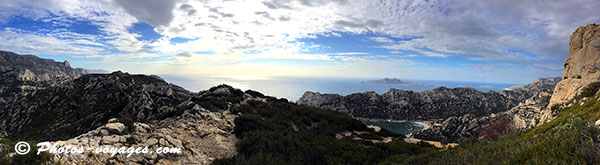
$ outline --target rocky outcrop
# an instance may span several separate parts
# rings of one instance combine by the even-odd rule
[[[547,107],[551,94],[548,92],[542,92],[537,95],[528,99],[507,111],[475,118],[469,114],[458,117],[451,117],[443,121],[428,129],[417,132],[412,135],[416,138],[435,141],[458,142],[467,138],[475,137],[476,138],[483,141],[495,140],[499,136],[514,130],[522,130],[531,128],[537,125],[540,121],[540,116],[545,108]]]
[[[235,145],[237,138],[231,133],[234,127],[233,122],[236,115],[230,114],[229,111],[213,112],[197,107],[198,109],[187,110],[182,115],[164,120],[145,123],[133,123],[133,132],[126,134],[112,132],[113,126],[120,128],[123,124],[118,121],[115,123],[110,123],[68,140],[50,142],[51,145],[58,144],[57,147],[66,146],[74,146],[88,148],[117,147],[126,147],[141,148],[148,147],[149,151],[155,151],[160,147],[165,147],[181,149],[181,153],[158,154],[155,152],[150,152],[139,154],[133,154],[129,157],[125,154],[117,154],[113,156],[109,153],[97,153],[93,150],[86,150],[81,154],[60,154],[54,155],[54,161],[60,162],[66,164],[176,164],[209,164],[217,158],[230,157],[236,154]]]
[[[133,75],[120,72],[115,72],[111,74],[87,74],[66,84],[37,91],[29,96],[18,99],[11,104],[0,106],[0,129],[14,136],[21,136],[30,137],[34,135],[40,136],[41,140],[55,140],[82,134],[93,128],[103,125],[108,119],[117,117],[126,116],[138,121],[145,121],[163,118],[164,115],[186,108],[184,102],[192,98],[195,94],[177,86],[168,83],[156,76]]]
[[[529,99],[508,111],[488,116],[466,120],[457,120],[445,121],[437,127],[416,133],[415,136],[426,139],[456,141],[470,137],[477,137],[481,139],[493,139],[493,136],[501,134],[502,129],[495,129],[500,131],[491,131],[485,127],[493,126],[497,127],[506,126],[509,130],[530,128],[543,123],[552,119],[555,114],[555,109],[566,106],[589,85],[600,80],[600,26],[592,24],[577,29],[570,38],[570,53],[569,58],[565,61],[562,79],[555,87],[552,94],[543,92]],[[502,118],[504,122],[492,122],[497,118]],[[483,122],[478,124],[472,123]]]
[[[84,70],[70,68],[68,62],[60,63],[31,56],[23,56],[3,51],[0,60],[1,77],[0,85],[3,98],[11,98],[0,103],[0,140],[17,140],[45,141],[52,144],[82,146],[87,148],[104,147],[148,147],[152,152],[161,147],[179,148],[181,152],[177,154],[134,154],[128,158],[126,154],[111,155],[91,153],[87,150],[82,154],[55,154],[52,160],[65,164],[210,164],[214,159],[234,156],[236,152],[235,144],[238,140],[234,134],[234,119],[239,115],[230,109],[255,101],[266,102],[279,99],[266,96],[254,91],[242,91],[226,85],[222,85],[198,92],[190,92],[180,87],[166,82],[158,76],[134,75],[118,71],[108,74],[85,74]],[[16,153],[8,153],[8,157],[13,157]],[[2,150],[6,149],[12,151],[5,146],[0,146]]]
[[[65,84],[76,78],[88,72],[86,70],[78,68],[71,68],[70,64],[66,61],[62,62],[58,62],[48,59],[42,59],[32,55],[20,55],[10,52],[0,51],[0,104],[8,102],[11,102],[20,96],[30,94],[40,89]]]
[[[544,92],[550,93],[561,78],[549,78],[545,79],[538,79],[527,85],[509,88],[510,89],[498,92],[494,91],[482,92],[472,88],[452,88],[441,87],[434,89],[421,92],[417,92],[392,89],[383,95],[379,95],[374,92],[357,93],[346,96],[342,96],[335,94],[323,94],[312,92],[307,92],[296,102],[299,104],[333,110],[346,113],[359,118],[404,120],[426,120],[445,119],[469,114],[473,117],[479,117],[506,111],[516,106],[530,98]]]
[[[121,154],[114,156],[107,154],[90,154],[88,150],[83,154],[54,154],[54,160],[65,164],[103,164],[107,163],[126,164],[209,164],[217,158],[231,157],[236,154],[235,145],[237,140],[233,132],[236,115],[231,113],[230,107],[246,104],[249,100],[267,101],[271,98],[254,91],[244,92],[226,85],[217,86],[205,91],[191,92],[180,87],[166,82],[158,76],[135,75],[119,72],[108,74],[86,74],[67,84],[43,89],[5,105],[0,105],[0,132],[5,132],[6,139],[24,139],[42,141],[48,141],[53,144],[82,146],[86,147],[142,147],[149,146],[151,151],[161,147],[179,148],[183,151],[178,154],[135,154],[131,157]]]
[[[563,76],[561,81],[557,85],[552,96],[549,105],[558,105],[566,103],[572,99],[581,92],[583,88],[594,82],[600,81],[600,26],[595,24],[591,24],[579,28],[571,35],[570,39],[569,56],[564,65]],[[542,121],[546,121],[552,119],[552,112],[549,107],[544,113]]]

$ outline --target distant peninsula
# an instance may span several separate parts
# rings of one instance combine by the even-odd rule
[[[385,77],[387,78],[376,80],[372,80],[359,82],[362,83],[370,83],[387,84],[402,84],[413,85],[417,85],[417,83],[409,81],[405,81],[395,78],[390,78],[392,79]]]

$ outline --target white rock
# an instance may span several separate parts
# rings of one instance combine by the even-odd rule
[[[109,134],[108,130],[104,129],[100,130],[100,135],[104,136],[109,135]]]
[[[148,145],[153,145],[159,142],[158,141],[156,138],[151,138],[147,140],[146,143]]]
[[[102,137],[102,144],[106,144],[110,145],[111,144],[118,143],[120,141],[120,137],[118,136],[114,136],[115,135],[111,136],[106,136]]]
[[[117,133],[121,133],[121,132],[126,129],[125,128],[124,124],[120,123],[108,123],[110,124],[106,124],[106,128],[109,132],[117,134]]]
[[[116,118],[112,118],[108,120],[108,123],[116,123],[120,121]]]

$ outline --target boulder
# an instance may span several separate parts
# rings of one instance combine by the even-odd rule
[[[106,124],[105,126],[108,131],[112,133],[118,134],[125,130],[125,128],[124,124],[120,123],[108,123],[110,124]]]

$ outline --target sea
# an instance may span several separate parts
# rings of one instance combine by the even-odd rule
[[[345,95],[360,92],[374,91],[379,94],[383,94],[393,88],[404,90],[411,90],[417,92],[433,89],[442,86],[450,88],[461,87],[471,87],[484,92],[491,90],[496,91],[500,91],[518,84],[483,83],[479,82],[444,81],[428,80],[421,80],[401,79],[405,81],[415,82],[412,84],[394,84],[366,83],[366,81],[377,79],[353,78],[326,78],[288,77],[266,78],[244,77],[220,77],[198,76],[159,75],[168,82],[182,87],[195,92],[202,91],[221,84],[226,84],[238,89],[247,90],[249,89],[261,92],[266,95],[273,96],[279,98],[285,98],[293,102],[297,101],[306,91],[310,91],[322,93]],[[427,125],[420,122],[400,121],[402,122],[386,121],[362,121],[369,125],[376,125],[394,132],[408,135],[423,129],[428,129]]]

